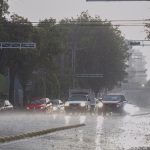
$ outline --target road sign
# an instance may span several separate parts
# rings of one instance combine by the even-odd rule
[[[128,40],[128,44],[131,46],[150,46],[150,40]]]
[[[140,46],[141,44],[141,42],[139,41],[129,41],[129,45],[134,46]]]
[[[21,42],[23,43],[17,42],[0,42],[0,48],[3,49],[18,49],[31,48],[36,48],[36,43],[31,43],[33,42],[29,43],[31,42]]]

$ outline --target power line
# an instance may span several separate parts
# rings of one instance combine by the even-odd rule
[[[150,19],[134,19],[130,20],[106,20],[102,21],[102,20],[99,21],[95,20],[83,21],[77,20],[73,20],[66,22],[57,21],[52,24],[48,22],[44,22],[44,20],[42,21],[20,22],[10,22],[12,21],[5,22],[3,23],[7,26],[11,26],[24,25],[29,25],[30,23],[34,26],[38,26],[39,24],[42,25],[50,25],[52,28],[52,26],[61,25],[77,25],[90,26],[88,25],[95,26],[126,26],[130,27],[128,26],[134,27],[134,26],[138,27],[147,26],[145,25],[150,24]]]
[[[149,23],[132,24],[134,23],[131,24],[129,23],[124,24],[126,23],[120,24],[106,24],[92,23],[88,22],[90,23],[82,23],[84,22],[80,23],[80,22],[75,24],[73,23],[62,23],[56,24],[58,23],[51,25],[53,24],[47,23],[42,23],[42,25],[47,25],[45,26],[50,25],[48,26],[53,27],[57,25],[67,25],[65,26],[69,25],[67,26],[71,25],[75,25],[86,26],[103,26],[101,27],[108,26],[132,26],[130,27],[134,26],[133,27],[135,26],[140,27],[145,26]],[[8,26],[21,26],[21,24],[23,28],[24,26],[22,25],[31,25],[28,23],[17,23],[9,24],[11,23],[8,24],[6,23],[3,25]],[[31,22],[33,26],[38,26],[41,27],[37,24],[34,25],[33,22]]]
[[[81,20],[69,20],[68,23],[90,23],[88,22],[97,23],[102,23],[117,22],[145,22],[150,23],[150,19],[134,19],[128,20],[122,19],[124,20],[120,19],[122,20],[98,20],[100,21],[96,20],[83,21]],[[31,23],[35,24],[36,23],[50,23],[48,22],[44,22],[44,20],[40,21],[28,21]],[[54,23],[58,24],[62,21],[57,21]],[[24,22],[24,23],[28,23],[29,22]]]

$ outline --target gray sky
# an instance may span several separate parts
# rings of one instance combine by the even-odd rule
[[[95,16],[97,15],[101,17],[102,19],[115,20],[135,20],[150,19],[150,2],[134,2],[129,1],[127,2],[86,2],[86,0],[9,0],[10,10],[11,14],[16,13],[19,15],[27,18],[31,21],[38,21],[43,19],[53,17],[51,18],[56,18],[58,21],[63,18],[69,17],[75,17],[81,13],[83,11],[89,10],[88,11],[91,16]],[[135,27],[122,27],[120,28],[122,32],[122,33],[127,39],[132,40],[144,39],[146,36],[145,32],[143,27],[137,27],[133,26]],[[137,47],[137,49],[140,49],[146,57],[147,64],[146,67],[148,69],[147,73],[148,75],[148,79],[150,79],[150,47]]]

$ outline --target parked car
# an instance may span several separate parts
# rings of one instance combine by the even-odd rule
[[[124,109],[124,107],[127,102],[127,100],[126,100],[124,95],[122,94],[110,94],[106,95],[100,100],[102,103],[103,104],[102,111],[104,114],[104,115],[108,112],[114,112],[119,113],[121,114],[125,112]]]
[[[51,100],[51,101],[53,109],[53,112],[63,112],[64,110],[64,104],[61,100],[57,99],[55,99]]]
[[[0,100],[0,111],[4,111],[13,110],[14,107],[13,106],[9,101],[10,100]]]
[[[52,104],[49,98],[39,98],[41,99],[36,99],[32,100],[29,104],[26,105],[26,110],[28,110],[32,111],[32,110],[44,112],[52,112]]]

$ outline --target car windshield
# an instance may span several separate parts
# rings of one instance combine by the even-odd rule
[[[71,96],[68,100],[69,101],[87,101],[87,97],[84,95],[73,95],[75,96]]]
[[[42,100],[38,99],[40,100],[35,100],[31,101],[31,104],[45,104],[46,102],[46,100]]]
[[[121,100],[121,96],[119,95],[106,95],[108,96],[104,96],[103,99],[105,101],[117,101]]]

